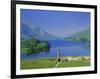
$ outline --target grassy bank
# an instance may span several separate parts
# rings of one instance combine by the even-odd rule
[[[76,67],[85,66],[89,66],[90,65],[90,61],[82,60],[78,61],[74,61],[68,62],[65,61],[61,63],[58,67],[60,68],[61,67]]]
[[[54,68],[58,62],[57,62],[55,58],[38,58],[40,59],[26,60],[21,60],[21,69],[34,69],[47,68]],[[82,59],[75,61],[77,60],[73,60],[69,61],[65,59],[67,57],[63,57],[61,62],[58,66],[57,68],[68,67],[76,67],[85,66],[89,66],[90,64],[90,59],[86,59],[85,57],[79,57]],[[73,57],[76,58],[80,58],[78,57]],[[66,60],[63,60],[64,59]]]
[[[31,69],[44,68],[52,68],[56,65],[56,61],[52,59],[44,58],[40,58],[40,59],[26,60],[22,60],[21,63],[21,69]]]

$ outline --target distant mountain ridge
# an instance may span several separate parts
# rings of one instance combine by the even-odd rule
[[[66,40],[79,41],[85,42],[90,41],[90,30],[89,29],[89,28],[76,33],[73,35],[69,37],[63,38]]]
[[[24,24],[26,23],[21,23],[21,38],[24,39],[35,38],[41,40],[55,40],[59,38],[55,36],[54,36],[39,28],[32,25]]]

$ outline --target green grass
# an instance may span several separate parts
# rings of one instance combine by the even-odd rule
[[[70,62],[64,61],[60,64],[59,65],[58,67],[75,67],[86,66],[90,66],[90,61],[86,60],[82,60],[78,61],[68,61]]]
[[[21,63],[21,69],[36,69],[39,68],[37,69],[42,68],[52,68],[56,65],[56,61],[52,59],[44,58],[40,58],[42,59],[36,59],[29,61],[31,60],[22,60]]]
[[[55,67],[57,63],[56,59],[44,58],[40,58],[40,59],[26,60],[21,60],[21,69],[39,69],[42,68],[40,69],[45,68],[54,68]],[[90,60],[81,60],[77,61],[61,61],[63,62],[59,64],[57,68],[70,67],[75,67],[86,66],[90,66]]]

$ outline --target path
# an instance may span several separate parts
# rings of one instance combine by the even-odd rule
[[[54,68],[57,68],[59,65],[60,64],[63,62],[61,61],[57,63]]]

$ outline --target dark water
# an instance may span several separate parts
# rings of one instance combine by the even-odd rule
[[[30,60],[36,58],[49,57],[57,57],[57,48],[59,48],[61,52],[62,53],[60,53],[62,57],[67,56],[89,56],[90,54],[90,48],[85,46],[87,45],[86,44],[82,42],[67,41],[58,40],[54,41],[56,40],[51,40],[53,41],[49,41],[49,42],[51,46],[51,47],[49,52],[43,52],[36,54],[29,55],[29,56],[25,54],[21,54],[21,58],[23,59],[27,59]]]

